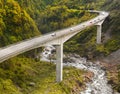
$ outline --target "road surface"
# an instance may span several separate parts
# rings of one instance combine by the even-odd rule
[[[0,51],[0,62],[2,62],[10,58],[25,52],[36,48],[42,46],[46,43],[48,43],[52,41],[52,40],[56,40],[61,37],[66,36],[66,35],[79,32],[83,30],[87,27],[89,27],[97,24],[104,20],[109,14],[108,12],[102,11],[96,11],[99,12],[99,15],[96,17],[85,22],[79,24],[75,26],[60,30],[56,32],[49,33],[41,36],[39,36],[29,39],[26,40],[15,44],[12,44],[6,47],[1,48]],[[93,12],[95,11],[90,11]]]

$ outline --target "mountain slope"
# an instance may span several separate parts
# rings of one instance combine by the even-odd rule
[[[22,40],[35,36],[41,33],[39,32],[37,27],[36,26],[35,22],[33,20],[26,11],[22,9],[16,1],[12,0],[6,0],[8,1],[3,2],[5,1],[0,1],[0,46],[4,46],[9,44],[12,43]]]

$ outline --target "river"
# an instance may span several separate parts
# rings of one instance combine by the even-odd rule
[[[70,54],[70,55],[65,56],[66,59],[63,64],[65,66],[71,66],[76,67],[76,68],[85,70],[93,72],[94,74],[93,79],[92,77],[91,82],[87,83],[86,84],[86,89],[83,91],[79,93],[81,94],[113,94],[113,91],[110,85],[109,85],[107,80],[105,71],[103,70],[102,69],[99,63],[100,62],[93,63],[86,60],[86,58],[83,58],[78,55],[74,54]],[[45,61],[50,61],[48,58],[48,57],[51,53],[52,50],[56,48],[53,48],[55,47],[49,46],[44,49],[46,49],[48,50],[44,50],[44,51],[41,56],[41,59]],[[51,61],[54,62],[54,60]]]

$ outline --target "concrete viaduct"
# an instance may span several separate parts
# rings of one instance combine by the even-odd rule
[[[35,37],[30,39],[28,39],[24,41],[9,45],[5,47],[1,48],[0,49],[0,63],[1,63],[6,60],[10,58],[25,52],[42,46],[51,45],[55,45],[56,47],[56,55],[57,53],[56,62],[56,81],[58,82],[62,81],[62,77],[63,63],[63,43],[65,42],[72,37],[78,33],[83,30],[87,27],[89,27],[95,25],[97,26],[97,39],[96,41],[99,45],[101,42],[101,34],[102,24],[107,16],[109,15],[109,13],[104,11],[96,11],[92,10],[89,12],[96,12],[100,14],[96,17],[85,22],[79,24],[75,26],[70,27],[65,29],[59,30],[55,32],[50,33],[40,36]]]

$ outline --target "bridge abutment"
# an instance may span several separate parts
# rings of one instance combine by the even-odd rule
[[[61,82],[62,81],[62,77],[63,67],[63,44],[59,44],[61,45],[56,45],[56,60],[57,58],[56,63],[56,80],[57,82]]]

